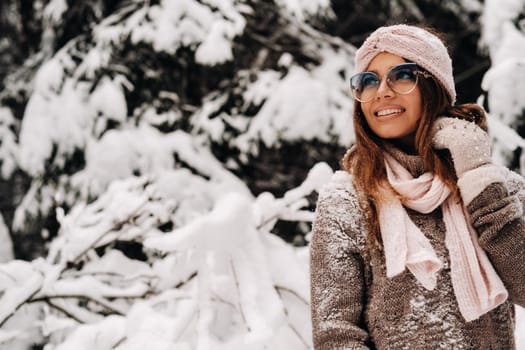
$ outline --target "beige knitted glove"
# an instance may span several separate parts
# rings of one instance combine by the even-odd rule
[[[432,146],[436,149],[447,149],[450,151],[456,172],[458,178],[468,171],[492,162],[491,157],[490,139],[487,133],[474,123],[456,118],[442,117],[436,120],[432,128]]]

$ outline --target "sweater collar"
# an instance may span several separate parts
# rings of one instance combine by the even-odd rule
[[[406,153],[389,142],[384,142],[384,150],[389,154],[407,170],[408,170],[413,177],[418,177],[422,175],[426,171],[424,165],[423,158],[419,155],[412,155]]]

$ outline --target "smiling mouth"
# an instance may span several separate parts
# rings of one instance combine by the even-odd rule
[[[389,116],[401,113],[402,113],[406,110],[403,108],[399,108],[395,109],[387,109],[379,111],[378,111],[374,113],[376,117],[382,117]]]

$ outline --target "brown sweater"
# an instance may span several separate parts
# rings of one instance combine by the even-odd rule
[[[345,172],[339,171],[319,195],[311,245],[311,300],[314,348],[318,350],[343,349],[514,349],[514,303],[525,306],[525,222],[523,216],[523,207],[525,203],[525,180],[517,174],[501,168],[506,182],[490,184],[468,204],[467,209],[474,227],[478,233],[481,246],[487,253],[509,292],[510,300],[472,322],[466,322],[460,314],[451,281],[449,256],[444,242],[445,229],[440,208],[429,214],[423,214],[407,209],[412,220],[430,240],[437,254],[445,264],[438,276],[437,287],[433,290],[427,290],[407,271],[391,279],[387,278],[384,257],[380,251],[373,251],[369,255],[364,254],[365,232],[362,210],[359,204],[351,176]],[[393,155],[416,177],[424,171],[421,158],[397,152]]]

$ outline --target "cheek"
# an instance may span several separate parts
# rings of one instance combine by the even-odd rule
[[[368,104],[362,104],[361,107],[361,113],[367,121],[368,122],[370,122],[374,117],[371,110],[371,106]]]
[[[421,94],[419,90],[415,90],[417,91],[414,91],[414,95],[411,100],[411,103],[414,109],[418,115],[421,115],[423,109],[422,107],[423,101],[422,103],[422,98]]]

